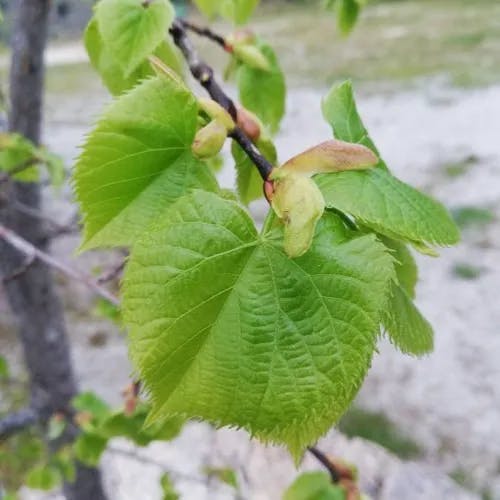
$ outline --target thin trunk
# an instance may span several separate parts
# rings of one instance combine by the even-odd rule
[[[77,391],[61,304],[55,292],[51,272],[42,262],[36,261],[14,279],[5,284],[6,293],[16,320],[30,377],[32,406],[45,420],[56,411],[70,412],[70,401]],[[44,51],[46,42],[50,0],[16,0],[12,45],[12,63],[10,77],[10,107],[8,125],[10,131],[22,134],[34,142],[39,144],[42,115],[44,71]],[[45,249],[48,244],[45,229],[39,221],[10,208],[14,199],[36,210],[40,210],[40,186],[35,183],[7,183],[6,204],[0,211],[0,221],[40,248]],[[76,481],[72,484],[65,484],[64,490],[67,500],[102,500],[106,498],[103,490],[99,470],[78,465]],[[5,243],[0,242],[0,274],[7,276],[23,265],[24,256]],[[73,440],[77,429],[69,427],[65,439]]]

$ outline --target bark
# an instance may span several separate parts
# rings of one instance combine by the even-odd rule
[[[56,294],[50,269],[42,262],[37,260],[14,279],[5,283],[5,291],[15,318],[30,378],[32,409],[45,421],[55,412],[60,411],[71,415],[70,401],[77,391],[61,304]],[[12,50],[12,62],[10,76],[10,107],[8,125],[10,131],[22,134],[35,143],[39,143],[42,122],[44,67],[44,51],[46,43],[50,0],[16,0],[13,29]],[[18,233],[37,247],[46,250],[48,245],[46,230],[40,221],[10,208],[14,199],[36,210],[41,210],[40,186],[35,183],[4,183],[3,203],[0,207],[0,222]],[[102,486],[99,470],[77,464],[77,478],[73,484],[65,484],[64,490],[67,500],[102,500],[106,498]],[[5,243],[0,241],[0,275],[7,276],[23,266],[24,255]],[[74,440],[77,430],[69,425],[64,440]]]

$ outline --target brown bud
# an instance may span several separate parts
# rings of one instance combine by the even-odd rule
[[[237,124],[248,137],[255,143],[259,140],[261,133],[261,127],[255,115],[244,108],[240,106],[237,110]]]

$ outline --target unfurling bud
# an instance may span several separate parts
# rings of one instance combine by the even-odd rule
[[[215,156],[222,148],[228,134],[226,127],[219,120],[213,120],[199,130],[196,134],[191,148],[194,155],[201,159],[209,158]]]
[[[283,176],[278,175],[274,182],[274,191],[271,195],[271,204],[276,214],[284,223],[284,251],[292,258],[301,256],[311,247],[316,225],[324,212],[325,204],[322,194],[314,181],[307,177],[290,173]]]
[[[222,106],[212,99],[203,97],[198,99],[198,104],[201,110],[203,110],[212,120],[216,120],[220,122],[226,129],[228,133],[234,130],[235,124],[229,112],[225,110]]]
[[[232,51],[235,57],[245,64],[253,68],[268,72],[271,68],[270,64],[267,58],[257,46],[249,44],[243,43],[238,43],[234,45]]]
[[[261,133],[261,126],[258,119],[254,114],[242,107],[238,107],[237,112],[237,124],[246,135],[250,138],[253,143],[255,143],[259,140]]]
[[[368,148],[362,145],[358,144],[349,143],[337,140],[329,140],[311,148],[290,159],[278,169],[283,173],[312,174],[322,173],[337,172],[349,170],[362,170],[375,166],[378,161],[377,156]]]
[[[232,46],[239,44],[253,44],[256,40],[256,36],[249,28],[238,30],[230,34],[226,38],[226,46],[232,50]]]

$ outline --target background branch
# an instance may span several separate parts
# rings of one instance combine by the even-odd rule
[[[35,258],[60,271],[71,278],[81,282],[96,293],[116,306],[120,304],[119,299],[105,288],[88,276],[74,269],[59,261],[50,255],[37,248],[29,242],[8,228],[0,224],[0,238],[28,257],[28,264],[31,257],[33,260]]]
[[[37,423],[38,419],[37,413],[32,408],[26,408],[7,415],[0,419],[0,442],[5,439],[14,434],[28,428]]]

